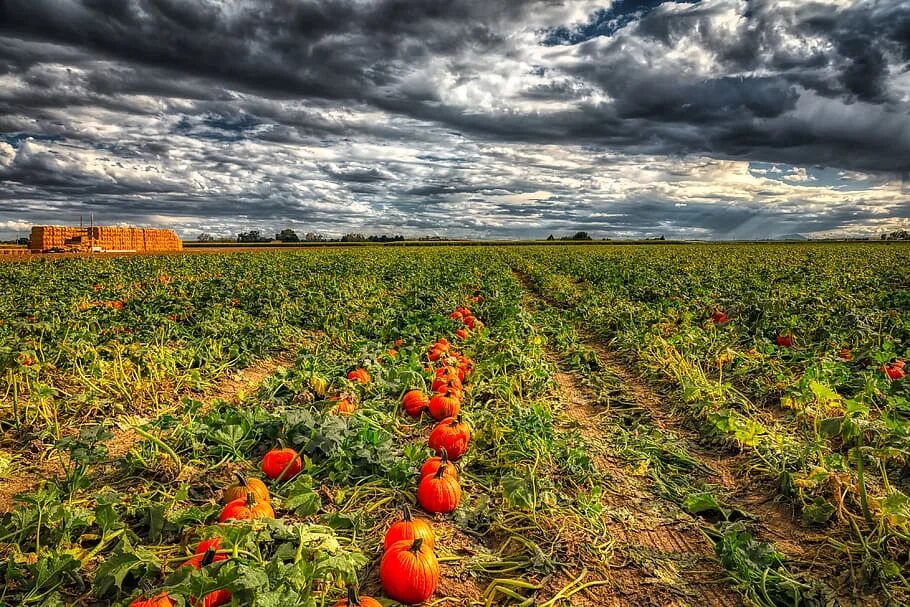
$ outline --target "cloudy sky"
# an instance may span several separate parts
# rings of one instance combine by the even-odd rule
[[[833,235],[879,233],[910,224],[910,3],[900,0],[561,0],[0,0],[0,235],[22,234],[31,223],[72,223],[92,212],[97,223],[173,227],[184,237],[283,227],[334,234],[350,231],[518,238],[587,230],[597,237],[765,238],[786,234]]]

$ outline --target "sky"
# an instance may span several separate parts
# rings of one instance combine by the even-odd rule
[[[910,226],[910,3],[899,0],[561,0],[0,0],[0,236],[25,235],[32,224],[73,224],[93,213],[96,224],[166,227],[191,240],[203,232],[224,237],[255,228],[271,234],[283,228],[334,235],[351,232],[484,238],[540,238],[583,230],[598,238],[750,239],[802,234],[813,237],[876,235]]]

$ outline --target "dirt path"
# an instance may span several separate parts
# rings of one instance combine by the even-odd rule
[[[0,480],[0,515],[12,509],[15,495],[33,490],[46,479],[53,477],[60,477],[63,473],[60,463],[57,459],[47,459],[42,449],[37,446],[34,450],[20,455],[21,459],[16,464],[16,472]],[[264,379],[281,367],[289,368],[293,362],[293,355],[289,352],[283,352],[272,358],[261,360],[248,367],[237,370],[222,377],[201,396],[205,407],[218,400],[236,402],[242,395],[258,388]],[[117,427],[117,421],[111,429],[112,438],[105,443],[108,449],[108,455],[111,460],[124,456],[141,437],[133,429]]]

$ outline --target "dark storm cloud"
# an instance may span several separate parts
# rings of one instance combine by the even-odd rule
[[[211,223],[226,226],[241,215],[251,220],[304,221],[355,228],[364,225],[477,230],[491,234],[530,233],[571,224],[632,233],[658,229],[733,236],[764,220],[767,230],[830,229],[907,216],[891,190],[868,185],[869,196],[889,201],[888,210],[877,215],[866,207],[841,216],[830,198],[827,213],[804,207],[780,211],[781,190],[756,188],[750,204],[728,204],[735,191],[718,186],[715,196],[679,194],[674,198],[651,192],[649,180],[698,173],[700,157],[835,168],[897,177],[910,171],[910,4],[894,0],[840,6],[832,0],[782,3],[771,0],[588,0],[501,2],[485,0],[0,0],[0,183],[0,201],[23,200],[23,213],[9,203],[0,208],[0,220],[33,218],[42,197],[68,212],[96,204],[115,217],[214,218]],[[617,153],[666,160],[659,171],[635,184],[601,174],[603,153],[615,164]],[[552,144],[582,155],[568,164],[554,151],[545,159],[535,149]],[[520,198],[539,190],[552,193],[542,201]]]

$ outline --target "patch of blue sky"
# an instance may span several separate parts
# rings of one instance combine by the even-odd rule
[[[642,0],[615,0],[609,8],[596,10],[590,17],[587,23],[574,27],[560,26],[546,30],[542,42],[545,46],[568,45],[574,45],[602,36],[611,36],[629,24],[642,18],[661,5],[666,3],[687,4],[697,4],[701,0]]]

